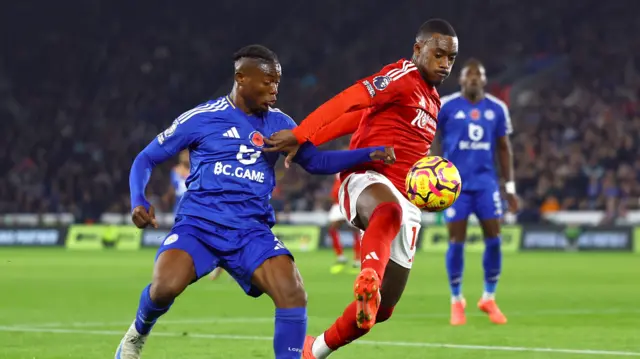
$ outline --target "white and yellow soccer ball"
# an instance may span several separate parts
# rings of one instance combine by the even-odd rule
[[[451,206],[456,200],[461,192],[462,184],[461,178],[459,172],[453,163],[448,160],[438,156],[427,156],[417,161],[408,172],[405,182],[407,197],[414,205],[421,209],[431,212],[439,212],[444,210]]]

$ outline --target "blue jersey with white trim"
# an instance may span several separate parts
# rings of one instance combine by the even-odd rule
[[[280,153],[263,153],[264,138],[280,130],[291,129],[296,126],[293,120],[285,114],[276,109],[272,109],[260,116],[248,115],[236,107],[227,96],[200,105],[178,117],[169,128],[157,136],[156,141],[168,153],[172,155],[185,148],[190,150],[191,171],[186,181],[187,190],[179,203],[176,214],[203,218],[211,222],[234,228],[249,228],[268,225],[270,228],[275,222],[275,215],[270,203],[271,194],[275,186],[274,166]]]
[[[505,103],[495,97],[488,94],[477,103],[471,103],[458,92],[441,98],[442,106],[438,116],[438,128],[442,146],[443,156],[454,163],[460,172],[463,190],[478,190],[483,189],[490,185],[497,185],[497,180],[494,156],[497,140],[512,133],[512,127],[508,109]]]

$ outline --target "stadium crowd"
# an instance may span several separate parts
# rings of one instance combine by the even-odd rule
[[[529,214],[566,209],[604,209],[614,217],[639,206],[640,190],[640,106],[640,38],[627,35],[640,32],[634,11],[626,10],[626,2],[561,2],[545,0],[523,6],[514,1],[468,2],[461,0],[448,1],[433,11],[423,1],[398,0],[383,12],[377,2],[354,3],[332,0],[311,3],[280,0],[275,13],[273,2],[245,1],[245,11],[234,1],[176,3],[139,1],[135,2],[93,0],[69,8],[50,3],[20,3],[0,15],[2,31],[13,34],[14,40],[3,45],[0,67],[0,163],[5,173],[0,178],[0,213],[31,212],[73,212],[80,221],[96,219],[104,212],[129,212],[128,173],[134,156],[181,112],[209,98],[225,94],[231,88],[231,53],[247,43],[263,43],[279,53],[284,73],[277,106],[298,121],[337,92],[385,64],[410,55],[413,32],[428,17],[446,17],[456,28],[461,42],[459,64],[471,56],[484,61],[491,81],[489,90],[509,103],[515,131],[513,138],[518,188]],[[273,196],[273,205],[280,211],[327,208],[333,177],[312,177],[297,168],[279,171],[279,185]],[[168,211],[171,205],[160,201],[169,184],[168,163],[155,172],[148,190],[157,206]],[[457,90],[457,68],[440,90],[443,95]],[[330,145],[336,147],[346,144],[346,138]]]

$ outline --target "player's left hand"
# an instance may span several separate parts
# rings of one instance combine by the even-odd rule
[[[375,161],[375,160],[379,160],[384,161],[385,164],[391,164],[395,163],[396,159],[395,154],[393,147],[385,147],[384,151],[377,150],[373,152],[370,154],[370,158]]]
[[[520,204],[520,200],[518,196],[515,194],[506,194],[506,198],[508,203],[508,209],[511,213],[515,214],[518,212]]]
[[[288,152],[294,147],[300,147],[297,139],[291,130],[282,130],[272,134],[270,138],[265,138],[264,142],[271,147],[264,148],[264,152]]]

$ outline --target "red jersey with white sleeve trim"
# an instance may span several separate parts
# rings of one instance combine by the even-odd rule
[[[427,155],[435,136],[437,125],[437,116],[441,106],[439,94],[435,88],[427,84],[414,64],[410,61],[404,59],[386,66],[379,72],[360,81],[371,97],[371,106],[364,111],[358,127],[350,142],[350,149],[363,148],[373,146],[393,146],[397,160],[392,166],[377,161],[358,166],[342,173],[343,179],[351,173],[360,171],[373,170],[387,177],[401,193],[406,195],[405,184],[406,175],[415,162]]]
[[[331,197],[334,201],[334,203],[339,203],[339,190],[341,185],[340,174],[336,174],[336,176],[332,189],[331,193]]]

